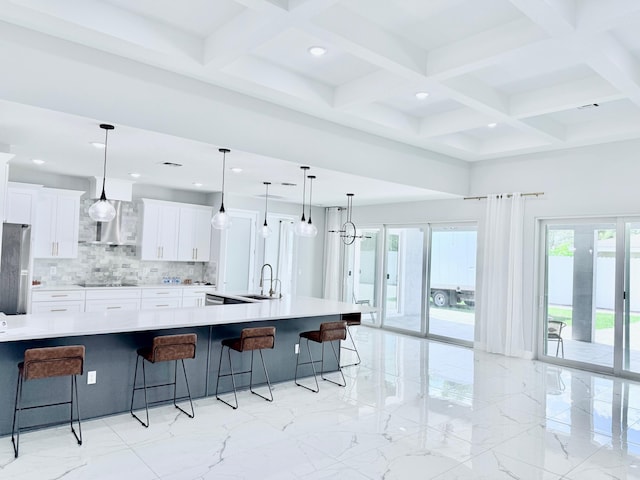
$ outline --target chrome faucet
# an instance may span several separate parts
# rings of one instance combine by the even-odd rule
[[[264,291],[263,287],[264,281],[264,271],[265,267],[269,267],[270,273],[270,283],[269,296],[272,296],[274,292],[273,289],[273,271],[272,267],[269,263],[265,263],[261,268],[260,281],[259,285],[261,289],[260,294],[264,296]]]
[[[274,293],[278,292],[278,298],[282,298],[282,293],[281,291],[282,287],[281,280],[277,278],[276,277],[273,281],[275,284],[276,282],[276,290]],[[279,290],[277,290],[277,286],[279,285],[280,286]]]

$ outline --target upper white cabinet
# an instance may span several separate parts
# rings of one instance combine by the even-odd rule
[[[8,182],[5,207],[5,223],[12,223],[33,225],[36,220],[36,210],[38,199],[38,195],[43,186],[12,182]]]
[[[169,202],[147,199],[142,199],[142,226],[141,230],[142,234],[139,242],[140,246],[139,250],[141,260],[155,260],[174,261],[178,259],[178,249],[179,217],[180,209],[179,204]]]
[[[205,262],[210,260],[211,224],[212,208],[203,206],[193,206],[189,205],[180,207],[179,220],[178,260],[183,261],[192,261]]]
[[[36,215],[34,227],[34,258],[77,258],[78,246],[79,214],[80,208],[80,196],[85,192],[68,190],[42,188],[38,195]]]

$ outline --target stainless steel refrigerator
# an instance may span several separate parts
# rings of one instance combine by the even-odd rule
[[[10,315],[26,313],[28,290],[30,255],[30,243],[31,227],[28,225],[4,223],[2,237],[2,246],[0,264],[0,312]]]

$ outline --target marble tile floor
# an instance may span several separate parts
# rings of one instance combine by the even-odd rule
[[[640,479],[640,383],[535,362],[503,357],[363,326],[353,330],[363,360],[361,365],[345,368],[348,384],[345,389],[323,381],[317,395],[288,382],[275,385],[273,404],[245,391],[239,394],[240,409],[234,410],[210,397],[195,401],[196,419],[189,419],[168,405],[151,409],[151,428],[142,428],[128,413],[82,423],[85,443],[78,447],[66,425],[22,434],[20,458],[14,459],[9,436],[0,438],[0,479],[22,480],[85,479],[151,480],[258,479],[442,479],[556,479],[579,480],[602,479]]]

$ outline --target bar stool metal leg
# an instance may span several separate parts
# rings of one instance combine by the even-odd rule
[[[189,413],[179,406],[176,402],[177,380],[177,360],[175,361],[174,366],[174,393],[173,402],[175,407],[179,410],[185,414],[190,418],[194,418],[195,413],[194,410],[191,396],[187,377],[186,370],[184,363],[184,359],[180,359],[184,375],[186,387],[191,409],[191,413]]]
[[[302,387],[307,389],[317,394],[319,390],[319,384],[318,384],[316,371],[314,363],[309,345],[309,339],[305,339],[306,341],[307,350],[309,355],[310,361],[308,362],[303,362],[302,364],[310,363],[313,371],[316,387],[315,391],[314,389],[302,384],[297,381],[298,366],[300,365],[300,353],[298,354],[295,373],[294,380],[295,384]],[[301,343],[301,341],[298,342]]]
[[[254,350],[251,351],[251,359],[250,382],[250,392],[266,400],[271,402],[273,401],[273,397],[271,385],[269,379],[261,348],[259,351],[262,363],[263,368],[265,375],[270,395],[270,399],[257,392],[253,390],[252,378],[253,376],[253,364]]]
[[[340,383],[325,377],[324,376],[324,349],[325,343],[322,343],[322,351],[321,378],[324,380],[339,386],[344,387],[346,386],[346,380],[342,371],[342,367],[339,364],[339,359],[333,342],[328,342],[331,346],[335,358],[338,365],[338,370],[341,374],[343,383]]]
[[[353,366],[359,365],[361,363],[361,359],[354,340],[351,333],[351,329],[349,325],[347,327],[347,333],[349,337],[352,347],[342,346],[340,347],[343,349],[355,352],[355,353],[357,357],[357,361],[354,363],[342,365],[342,367]]]
[[[134,373],[134,381],[133,385],[130,412],[133,417],[140,422],[140,424],[147,428],[149,427],[148,401],[147,399],[146,376],[144,360],[139,354],[136,360],[136,365]],[[144,390],[144,396],[146,419],[146,423],[141,420],[133,411],[134,398],[136,390]],[[136,383],[138,367],[138,364],[141,359],[142,361],[143,387],[136,387]]]
[[[16,399],[15,403],[13,420],[12,429],[12,443],[13,445],[15,458],[19,457],[18,456],[19,450],[19,435],[20,433],[19,414],[21,410],[22,390],[22,375],[19,375],[16,387]],[[17,428],[17,433],[14,439],[14,433],[16,433],[16,426]]]
[[[82,441],[81,420],[80,416],[78,396],[77,383],[77,376],[73,375],[71,378],[71,389],[70,422],[71,430],[75,437],[79,445],[82,445]],[[78,422],[78,433],[74,430],[73,421],[73,401],[74,393],[75,391],[76,405],[76,411]]]
[[[238,403],[236,391],[236,387],[230,352],[232,350],[227,346],[229,364],[230,370],[230,374],[221,374],[221,366],[223,353],[225,346],[223,346],[221,350],[216,387],[216,399],[226,404],[234,409],[238,409]],[[235,406],[221,398],[218,394],[219,382],[220,378],[225,376],[231,376],[233,388],[233,392],[235,401]]]

